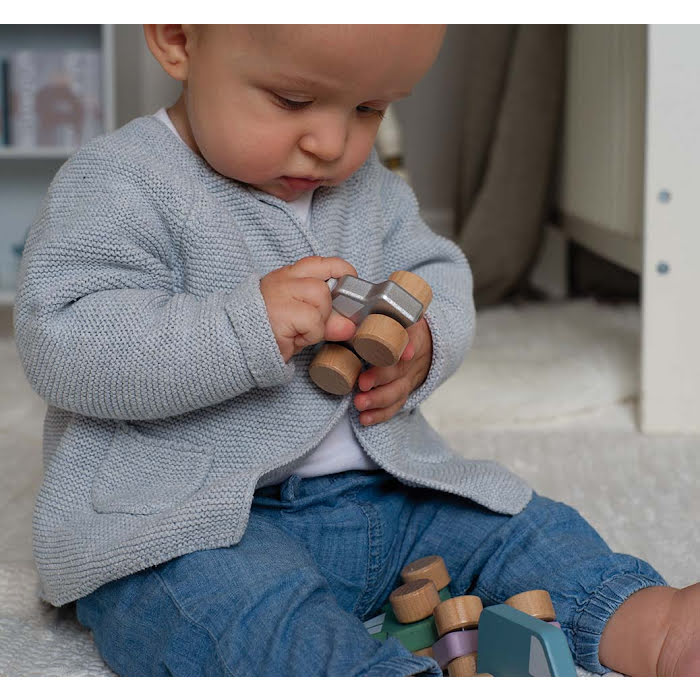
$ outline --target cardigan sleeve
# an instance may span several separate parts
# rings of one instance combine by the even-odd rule
[[[383,199],[387,204],[388,227],[383,247],[384,253],[385,277],[398,270],[410,271],[425,279],[432,288],[433,298],[424,315],[432,336],[433,350],[431,366],[424,383],[412,393],[400,411],[412,411],[458,369],[472,343],[475,329],[475,311],[472,293],[472,278],[470,268],[462,251],[455,243],[432,231],[420,217],[418,203],[410,186],[401,178],[377,163]]]
[[[256,273],[247,275],[233,288],[200,295],[178,292],[172,260],[172,232],[154,201],[158,193],[140,186],[134,174],[103,163],[98,165],[79,153],[60,170],[29,233],[22,262],[14,315],[16,344],[30,386],[49,404],[74,412],[99,418],[132,420],[165,418],[226,401],[256,387],[272,386],[292,380],[294,361],[285,364],[271,328]],[[181,204],[183,226],[188,212],[186,201]]]

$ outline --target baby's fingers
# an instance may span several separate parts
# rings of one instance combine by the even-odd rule
[[[370,425],[380,423],[388,420],[394,416],[401,409],[405,402],[405,400],[400,400],[387,407],[381,409],[369,410],[361,412],[359,420],[362,425]]]
[[[331,278],[339,278],[345,275],[357,276],[357,272],[353,266],[342,258],[336,257],[311,256],[301,259],[289,268],[289,273],[295,277],[310,277],[325,281]]]
[[[399,361],[405,361],[407,362],[414,358],[415,352],[415,347],[412,341],[409,341],[401,356]]]
[[[297,301],[293,301],[289,306],[294,310],[287,321],[287,329],[286,333],[293,342],[297,351],[306,346],[315,344],[323,340],[324,330],[324,323],[322,315],[319,309],[310,304]]]
[[[402,358],[397,364],[385,367],[375,366],[370,366],[364,371],[360,375],[358,379],[358,389],[362,392],[369,392],[372,388],[391,383],[406,374],[406,363],[405,359],[406,351],[404,351]]]
[[[392,406],[398,401],[402,406],[407,399],[410,392],[410,382],[404,375],[387,383],[377,386],[369,391],[365,391],[357,394],[354,399],[354,404],[358,411],[362,411],[380,409],[385,409]]]
[[[325,325],[324,338],[328,341],[345,341],[351,339],[354,335],[356,330],[356,326],[352,321],[333,310],[327,320]]]

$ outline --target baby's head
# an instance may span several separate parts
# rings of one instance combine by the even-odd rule
[[[182,95],[169,114],[183,139],[219,173],[291,202],[311,188],[337,185],[357,170],[369,155],[384,111],[391,102],[408,95],[436,58],[446,29],[441,25],[183,25],[146,25],[145,34],[150,49],[167,73],[184,84]],[[299,182],[288,178],[312,179],[316,182]]]

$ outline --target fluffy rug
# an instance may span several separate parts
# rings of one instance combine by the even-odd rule
[[[467,430],[551,427],[552,422],[582,416],[604,407],[614,407],[636,397],[638,391],[639,309],[634,305],[604,306],[589,300],[572,302],[521,306],[502,306],[488,310],[478,315],[475,343],[455,375],[424,403],[424,412],[438,430]]]
[[[685,586],[698,581],[700,508],[700,437],[642,435],[637,429],[636,412],[638,394],[640,314],[636,305],[607,306],[583,300],[552,304],[495,307],[479,315],[475,343],[460,369],[424,403],[423,413],[459,453],[477,458],[494,459],[524,477],[539,493],[574,506],[591,522],[614,550],[630,553],[649,561],[673,586]]]
[[[638,371],[639,313],[636,307],[604,307],[588,301],[557,304],[494,308],[479,314],[477,339],[462,368],[425,403],[424,414],[460,454],[498,460],[526,478],[541,493],[577,507],[616,550],[632,553],[650,561],[675,586],[687,585],[697,579],[700,484],[700,439],[643,436],[637,431],[634,412]],[[37,580],[31,559],[31,509],[41,477],[41,428],[44,406],[25,383],[13,343],[0,340],[0,675],[112,675],[100,659],[88,633],[77,624],[72,607],[57,609],[41,604],[36,597]]]

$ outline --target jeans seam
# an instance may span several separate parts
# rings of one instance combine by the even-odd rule
[[[364,614],[363,610],[367,607],[367,599],[371,597],[372,589],[376,586],[377,578],[377,574],[380,568],[380,563],[378,559],[377,553],[381,551],[381,545],[383,538],[383,531],[380,518],[377,517],[375,513],[369,512],[375,508],[370,504],[363,504],[357,499],[357,491],[349,495],[366,518],[368,526],[367,528],[368,546],[368,561],[366,569],[365,582],[365,589],[363,593],[359,598],[353,610],[353,614],[360,617]]]
[[[222,656],[218,641],[209,629],[203,624],[193,619],[183,608],[168,585],[158,571],[153,571],[155,575],[164,589],[166,593],[181,615],[190,623],[194,626],[204,631],[213,643],[216,655],[225,671],[232,677],[237,676],[232,671]]]

